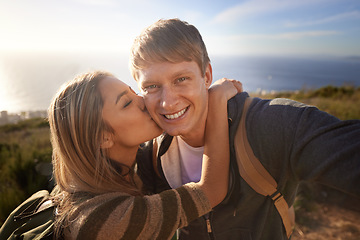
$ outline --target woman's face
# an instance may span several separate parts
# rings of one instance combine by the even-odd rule
[[[152,119],[145,108],[144,102],[142,97],[137,95],[129,86],[114,77],[106,77],[100,81],[99,88],[104,104],[102,112],[102,116],[106,123],[110,125],[114,131],[112,138],[115,147],[117,146],[122,148],[137,147],[142,143],[152,139],[156,137],[162,133],[162,131]]]

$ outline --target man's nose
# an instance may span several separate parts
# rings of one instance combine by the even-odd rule
[[[162,108],[163,108],[166,110],[172,110],[172,108],[176,105],[177,101],[177,96],[175,91],[170,87],[164,87],[162,88],[160,104]]]

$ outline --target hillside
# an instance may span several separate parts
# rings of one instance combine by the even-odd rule
[[[259,94],[260,93],[251,93],[250,95],[254,97],[269,98],[269,99],[276,98],[287,98],[302,102],[307,104],[316,106],[321,110],[329,113],[343,120],[354,119],[360,119],[360,87],[348,86],[337,87],[333,86],[327,86],[317,89],[302,89],[298,91],[279,92]]]
[[[52,186],[50,182],[51,166],[51,154],[52,150],[49,138],[49,128],[47,122],[43,119],[31,119],[15,124],[0,126],[0,225],[3,222],[12,209],[13,209],[21,202],[33,193],[40,189],[50,189]]]

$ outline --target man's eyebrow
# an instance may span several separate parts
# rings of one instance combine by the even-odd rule
[[[122,92],[117,96],[115,103],[115,106],[117,104],[121,97],[128,93],[128,90],[126,90]]]
[[[179,70],[181,71],[176,71],[178,72],[173,73],[172,77],[175,78],[185,75],[189,75],[193,73],[191,71],[183,70]]]
[[[140,83],[140,85],[145,85],[152,84],[156,81],[151,80],[153,79],[148,79],[146,80],[142,80]]]

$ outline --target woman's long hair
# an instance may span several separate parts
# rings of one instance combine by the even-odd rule
[[[58,222],[63,222],[68,214],[67,213],[73,209],[73,204],[77,202],[74,196],[80,196],[76,199],[81,199],[81,192],[85,195],[94,195],[109,192],[121,191],[133,195],[141,195],[140,191],[136,186],[132,176],[133,168],[125,170],[131,174],[125,176],[121,174],[121,170],[127,166],[117,164],[107,157],[106,152],[100,147],[103,139],[104,131],[114,132],[111,128],[102,118],[103,101],[98,87],[101,80],[107,77],[113,77],[109,73],[97,71],[97,72],[83,74],[77,77],[72,81],[63,86],[55,96],[48,110],[48,116],[51,134],[51,141],[53,149],[53,157],[52,161],[56,183],[61,193],[54,199],[62,199],[59,202],[59,211]]]

